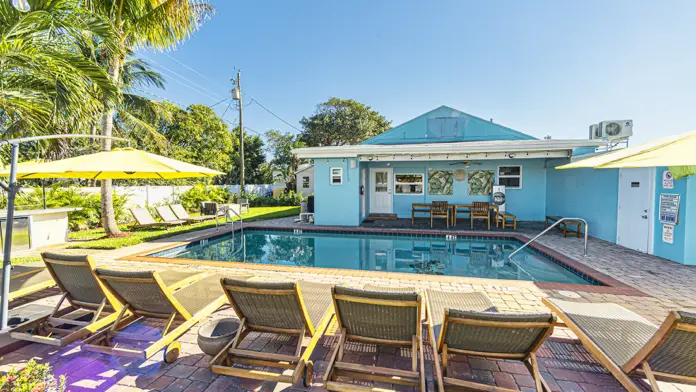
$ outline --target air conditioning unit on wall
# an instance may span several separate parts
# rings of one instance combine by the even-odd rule
[[[633,120],[611,120],[609,121],[603,121],[598,124],[599,131],[602,139],[620,139],[627,138],[633,135]]]
[[[598,139],[602,139],[602,136],[600,131],[599,124],[593,124],[589,126],[589,139],[591,140]]]

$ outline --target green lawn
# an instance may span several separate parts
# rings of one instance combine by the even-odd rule
[[[72,233],[69,234],[72,241],[86,241],[69,246],[69,249],[116,249],[141,243],[197,230],[215,227],[215,222],[211,220],[203,223],[173,227],[168,230],[161,228],[143,229],[131,231],[126,225],[120,226],[121,230],[125,233],[130,233],[128,237],[114,238],[103,238],[105,234],[103,229],[86,230]],[[292,206],[282,206],[280,207],[251,207],[248,212],[241,215],[245,222],[299,215],[300,211],[300,207]],[[222,224],[225,220],[221,218],[219,220]]]
[[[36,255],[38,256],[15,257],[11,258],[11,264],[14,265],[18,265],[27,263],[31,262],[40,261],[42,260],[41,256]]]

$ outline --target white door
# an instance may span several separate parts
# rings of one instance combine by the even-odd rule
[[[392,213],[392,168],[372,168],[370,171],[370,213]]]
[[[654,169],[620,169],[619,188],[617,242],[621,246],[647,253],[650,247],[653,208],[652,204],[654,191]]]

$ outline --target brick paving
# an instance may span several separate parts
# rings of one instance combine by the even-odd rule
[[[547,310],[540,301],[543,297],[575,298],[579,302],[617,302],[656,323],[660,323],[670,309],[696,310],[696,293],[693,289],[696,278],[696,269],[622,248],[607,242],[591,238],[589,256],[582,256],[582,239],[573,238],[563,239],[559,232],[553,231],[539,240],[541,244],[647,294],[636,296],[606,292],[596,292],[579,286],[577,291],[546,289],[531,282],[452,277],[437,280],[424,276],[416,280],[399,279],[393,275],[374,273],[350,276],[341,274],[340,270],[311,271],[251,270],[256,277],[346,284],[357,288],[365,283],[386,286],[411,287],[417,290],[431,288],[448,291],[484,291],[502,312],[535,312]],[[314,383],[311,388],[295,385],[278,384],[217,375],[208,370],[209,357],[202,353],[196,343],[197,325],[179,339],[182,345],[182,355],[174,364],[164,364],[161,352],[147,360],[134,360],[81,351],[79,344],[60,349],[31,343],[0,358],[0,372],[22,366],[30,359],[51,363],[56,373],[67,377],[68,389],[72,391],[115,391],[146,390],[169,391],[321,391],[322,378],[337,338],[331,332],[321,339],[312,359],[315,363]],[[566,328],[556,328],[553,337],[544,344],[538,353],[542,375],[553,391],[619,391],[624,389],[587,352]],[[530,390],[532,380],[526,368],[518,362],[477,358],[457,355],[450,358],[448,372],[454,377],[515,389]],[[210,229],[112,251],[65,250],[71,253],[92,253],[100,265],[118,268],[157,269],[172,268],[166,264],[122,261],[116,259],[216,232]],[[356,363],[395,367],[410,367],[410,350],[388,348],[362,344],[352,344],[344,357]],[[251,333],[242,345],[270,352],[286,352],[294,342],[272,335]],[[57,299],[55,288],[12,302],[12,307],[32,301],[54,305]],[[427,343],[425,349],[427,389],[434,392],[432,351]],[[291,217],[276,220],[254,223],[247,226],[284,227],[295,224]],[[662,391],[696,391],[696,386],[681,384],[661,383]],[[193,268],[231,274],[250,271],[245,269],[190,266]],[[518,233],[530,236],[539,232],[539,225],[520,223]],[[207,319],[236,317],[230,307],[224,306]],[[407,226],[400,221],[377,224],[389,229],[410,228],[410,219]],[[463,235],[470,232],[454,228],[453,232]],[[417,229],[427,229],[422,222]]]

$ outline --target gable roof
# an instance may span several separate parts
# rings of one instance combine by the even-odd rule
[[[448,106],[443,105],[425,113],[361,143],[367,145],[375,144],[380,145],[438,143],[499,140],[538,140],[535,137],[458,110]]]

